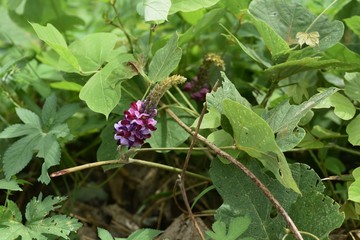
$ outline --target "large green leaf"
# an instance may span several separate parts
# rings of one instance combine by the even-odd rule
[[[255,0],[250,3],[249,10],[255,16],[261,19],[274,29],[289,45],[296,43],[296,34],[299,32],[305,32],[315,19],[317,16],[312,13],[298,2],[290,0],[286,1],[278,0]],[[308,31],[309,32],[317,31],[320,35],[319,49],[324,50],[339,42],[342,37],[344,29],[343,23],[339,21],[329,21],[325,16],[321,16],[312,26]]]
[[[353,145],[356,146],[360,146],[360,127],[359,129],[360,123],[360,115],[356,115],[358,116],[355,118],[347,125],[346,130],[347,133],[349,137],[348,141]]]
[[[77,59],[68,47],[65,40],[59,31],[51,24],[47,24],[45,27],[40,25],[36,23],[30,23],[31,25],[34,29],[39,38],[49,45],[49,46],[55,50],[57,54],[62,57],[64,61],[65,61],[73,67],[75,71],[81,71],[81,69]]]
[[[150,22],[161,23],[167,20],[167,16],[168,16],[171,5],[171,0],[142,0],[137,6],[137,12],[142,16],[143,16],[146,22]]]
[[[344,218],[344,214],[339,212],[339,205],[330,198],[322,194],[325,187],[315,172],[306,165],[302,164],[294,164],[290,165],[291,170],[295,180],[301,191],[302,195],[289,191],[266,173],[266,169],[263,169],[252,159],[243,162],[267,187],[288,213],[295,223],[299,230],[311,233],[317,236],[321,239],[326,239],[330,231],[342,225]],[[231,165],[225,165],[218,161],[212,161],[210,171],[210,175],[217,190],[222,197],[224,201],[222,205],[217,211],[215,218],[220,219],[227,224],[230,224],[231,219],[240,216],[246,216],[250,218],[251,222],[248,229],[241,237],[252,237],[256,236],[257,240],[281,239],[285,235],[284,228],[288,228],[285,223],[281,215],[274,211],[272,204],[258,188],[243,172]],[[307,240],[314,239],[304,235],[303,238]]]
[[[111,33],[105,33],[99,32],[95,33],[85,36],[85,37],[70,44],[69,48],[73,54],[77,59],[80,66],[83,72],[94,72],[101,68],[102,65],[107,61],[108,61],[114,48],[118,38],[115,34]]]
[[[284,151],[290,150],[298,144],[302,140],[305,135],[305,131],[301,128],[298,127],[298,124],[303,117],[313,108],[320,103],[325,99],[335,93],[339,89],[333,88],[329,88],[325,91],[317,94],[313,96],[308,100],[299,105],[290,105],[288,101],[284,103],[265,113],[263,117],[272,129],[276,134],[276,141],[280,148]]]
[[[286,54],[290,49],[290,48],[286,41],[279,36],[275,29],[271,28],[267,23],[260,19],[255,17],[250,13],[248,13],[251,22],[256,28],[260,34],[266,45],[273,57],[278,57],[282,54]]]
[[[129,79],[136,74],[131,67],[127,65],[127,62],[133,59],[132,55],[126,54],[120,56],[115,60],[110,62],[102,69],[90,78],[81,90],[79,95],[80,99],[84,100],[90,109],[96,112],[103,113],[107,118],[110,113],[115,107],[119,101],[121,96],[121,84],[123,80]]]
[[[212,6],[216,4],[220,0],[172,0],[171,3],[170,13],[168,14],[172,14],[175,13],[179,11],[186,12],[190,12],[198,10],[203,8],[207,8]]]
[[[171,74],[171,72],[175,70],[179,63],[182,55],[182,50],[178,46],[178,35],[174,34],[172,38],[169,40],[165,46],[157,51],[154,56],[149,66],[149,77],[151,81],[157,82],[163,80]]]
[[[233,130],[236,147],[240,150],[244,151],[251,156],[261,161],[264,166],[274,174],[281,184],[288,188],[290,188],[297,192],[300,192],[291,174],[286,158],[277,145],[274,137],[274,133],[269,125],[260,117],[257,114],[240,103],[227,99],[223,101],[224,114],[229,120]]]

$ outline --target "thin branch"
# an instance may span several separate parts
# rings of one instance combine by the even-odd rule
[[[129,164],[131,163],[145,166],[157,168],[161,169],[178,173],[182,173],[182,169],[177,168],[157,163],[147,161],[138,159],[129,158],[128,162],[122,159],[116,160],[99,161],[99,162],[90,163],[65,169],[55,172],[50,175],[52,177],[56,177],[75,172],[91,168],[103,166],[107,165],[120,164]],[[211,182],[211,179],[205,176],[191,172],[187,171],[186,174],[190,176],[194,177]]]
[[[201,239],[205,240],[205,238],[192,212],[187,196],[185,188],[185,176],[187,168],[189,163],[190,157],[192,153],[192,149],[194,148],[196,142],[197,136],[199,129],[207,108],[206,106],[206,102],[205,102],[196,127],[195,132],[192,139],[184,164],[181,175],[180,176],[179,186],[181,190],[182,196],[184,200],[185,205],[188,212],[189,216],[193,222],[195,227],[199,234],[201,238]]]
[[[227,153],[223,151],[215,145],[207,140],[206,138],[198,134],[196,138],[204,143],[210,148],[218,155],[223,157],[228,160],[243,171],[257,186],[271,202],[277,210],[282,216],[297,240],[303,240],[303,239],[299,231],[293,221],[290,217],[286,211],[279,202],[273,195],[267,187],[244,165],[240,162]],[[188,126],[177,117],[176,114],[169,109],[166,109],[166,112],[185,130],[190,134],[194,136],[195,132],[191,130]]]

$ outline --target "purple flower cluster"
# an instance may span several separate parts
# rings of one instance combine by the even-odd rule
[[[151,137],[151,132],[156,130],[155,126],[157,122],[154,118],[157,114],[157,110],[152,108],[150,112],[146,111],[145,105],[143,101],[138,100],[136,103],[134,102],[131,103],[129,110],[124,111],[124,119],[114,124],[114,127],[116,132],[114,136],[115,140],[119,143],[117,144],[127,146],[128,148],[141,146],[144,142],[144,140]]]
[[[206,82],[204,83],[200,82],[198,77],[196,76],[190,81],[185,83],[184,87],[183,85],[183,90],[189,93],[191,98],[198,101],[205,101],[206,97],[206,94],[210,92],[210,85]]]

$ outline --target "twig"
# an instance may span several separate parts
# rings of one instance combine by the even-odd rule
[[[182,169],[177,168],[157,163],[147,161],[138,159],[129,158],[128,162],[122,159],[116,160],[99,161],[99,162],[90,163],[65,169],[55,172],[50,175],[52,177],[56,177],[75,172],[91,168],[103,166],[107,165],[120,164],[129,164],[131,163],[140,165],[162,169],[169,171],[180,173],[182,172]],[[212,180],[205,176],[191,172],[187,171],[186,172],[187,175],[211,182],[211,181]]]
[[[188,212],[189,216],[193,222],[195,227],[200,235],[201,239],[205,240],[205,238],[195,218],[189,203],[186,192],[185,187],[185,176],[187,168],[189,163],[190,157],[192,153],[192,149],[194,148],[196,142],[197,136],[199,129],[207,108],[206,106],[206,102],[205,102],[196,127],[187,155],[184,164],[180,178],[179,186],[181,190],[182,196],[184,200],[185,205]]]
[[[210,148],[218,155],[223,157],[228,160],[243,171],[258,187],[270,201],[282,216],[297,240],[303,240],[302,236],[294,223],[286,211],[265,185],[246,167],[240,162],[227,153],[223,151],[215,145],[207,140],[206,138],[198,134],[197,134],[196,138],[204,143]],[[195,135],[195,132],[191,130],[188,126],[177,117],[176,114],[169,109],[166,109],[166,112],[185,130],[191,135]]]

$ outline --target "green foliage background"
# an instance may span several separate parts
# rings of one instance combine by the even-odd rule
[[[218,79],[221,86],[206,95],[207,110],[199,133],[248,167],[270,190],[304,233],[304,239],[311,239],[306,233],[314,234],[320,239],[327,239],[331,231],[342,226],[348,231],[358,227],[360,186],[357,158],[360,154],[360,117],[359,113],[360,91],[360,2],[355,0],[334,1],[228,0],[200,1],[196,0],[89,1],[8,0],[0,2],[0,114],[0,153],[1,157],[0,188],[7,193],[2,200],[0,232],[19,227],[19,235],[9,235],[9,239],[42,238],[52,230],[44,229],[36,235],[34,226],[50,221],[56,235],[67,239],[71,233],[81,226],[75,219],[62,215],[47,216],[65,199],[59,195],[72,195],[71,187],[66,190],[54,183],[47,187],[60,196],[32,199],[26,207],[26,212],[35,211],[42,204],[45,212],[35,220],[25,213],[25,226],[19,208],[10,197],[11,193],[22,190],[24,184],[40,182],[45,185],[51,183],[50,172],[80,165],[79,158],[92,162],[119,159],[120,155],[113,137],[113,123],[120,120],[131,102],[144,99],[153,86],[173,74],[185,75],[189,81],[202,74],[199,70],[207,53],[216,53],[225,61],[226,70],[222,71],[216,67],[206,69],[208,83],[213,86]],[[190,162],[193,171],[209,176],[223,203],[216,210],[213,231],[206,231],[208,239],[279,239],[284,237],[286,225],[280,215],[274,215],[271,204],[244,174],[227,160],[207,151],[192,154],[193,159],[207,159],[205,167],[194,160]],[[158,166],[167,169],[173,165],[169,160],[171,149],[180,158],[184,158],[183,152],[190,144],[189,134],[166,112],[169,108],[187,125],[195,129],[203,105],[193,99],[178,86],[166,92],[158,109],[157,129],[143,147],[162,156]],[[152,229],[143,229],[130,235],[129,239],[136,239],[137,235],[152,239],[162,232]],[[87,179],[77,171],[72,179],[63,178],[66,183],[75,187]],[[106,230],[98,228],[100,239],[113,239]],[[56,226],[70,224],[71,231],[55,231]],[[298,32],[308,37],[301,46]],[[133,150],[129,155],[134,156],[141,150]],[[318,33],[319,39],[311,37],[311,33]],[[346,224],[350,218],[353,226]]]

